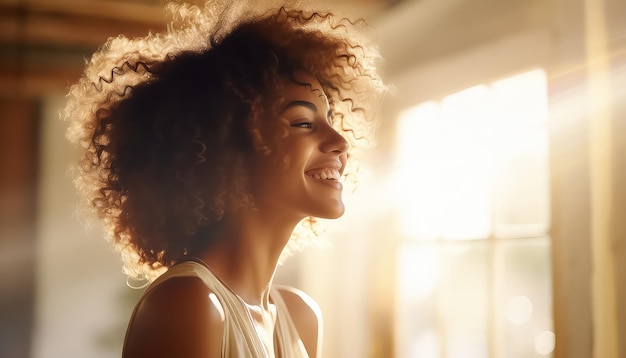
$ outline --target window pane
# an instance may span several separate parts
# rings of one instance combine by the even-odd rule
[[[494,227],[494,236],[499,237],[539,236],[547,233],[549,222],[549,209],[548,144],[546,123],[547,111],[547,89],[545,73],[539,70],[535,70],[497,82],[492,85],[492,92],[494,107],[493,137],[494,145],[493,211]]]
[[[496,178],[493,185],[494,197],[494,237],[515,237],[543,235],[548,231],[549,205],[549,190],[547,136],[545,132],[536,131],[529,133],[519,134],[509,137],[508,145],[502,146],[498,156],[498,162]]]
[[[398,253],[398,286],[396,324],[396,356],[411,358],[438,358],[442,357],[483,358],[487,356],[487,297],[488,293],[487,280],[487,241],[456,241],[420,244],[405,244]]]
[[[441,259],[441,250],[436,243],[426,243],[422,244],[408,244],[400,248],[398,252],[397,267],[398,276],[397,289],[396,315],[395,319],[396,327],[396,356],[410,358],[414,357],[427,358],[437,358],[441,357],[442,332],[441,331],[438,302],[436,291],[440,279]]]
[[[400,217],[400,230],[407,237],[422,240],[442,238],[455,240],[484,238],[488,236],[491,229],[491,203],[490,199],[491,151],[489,133],[486,126],[490,117],[488,87],[477,86],[452,95],[442,101],[442,105],[432,102],[425,103],[405,112],[399,120],[399,152],[397,196],[401,206]]]
[[[482,240],[470,242],[444,242],[444,265],[442,271],[441,309],[442,317],[446,324],[445,333],[445,345],[446,353],[441,357],[456,358],[484,358],[488,356],[487,331],[488,307],[488,259],[487,241]]]
[[[496,325],[496,338],[498,357],[516,358],[529,358],[550,356],[554,346],[550,344],[550,336],[553,340],[551,285],[550,250],[549,237],[540,238],[497,241],[496,248],[495,279]]]

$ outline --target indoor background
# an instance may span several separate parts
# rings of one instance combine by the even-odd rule
[[[386,99],[376,147],[363,155],[359,188],[346,196],[348,211],[342,219],[327,224],[327,240],[291,258],[279,270],[277,280],[302,288],[318,301],[324,313],[324,357],[431,358],[613,358],[626,357],[626,5],[620,0],[339,0],[322,2],[353,17],[364,17],[376,31],[384,59],[384,77],[395,89]],[[99,226],[86,224],[76,212],[77,198],[68,171],[78,156],[64,138],[65,123],[58,119],[69,85],[77,79],[91,53],[111,35],[140,36],[166,27],[162,0],[0,0],[0,357],[119,357],[128,316],[141,291],[128,288],[119,258],[104,241]]]

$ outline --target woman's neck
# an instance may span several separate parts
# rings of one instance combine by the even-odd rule
[[[264,309],[269,309],[269,292],[280,255],[288,241],[297,222],[284,220],[255,211],[250,211],[225,218],[219,233],[208,248],[193,254],[207,263],[215,274],[249,305],[257,305]]]

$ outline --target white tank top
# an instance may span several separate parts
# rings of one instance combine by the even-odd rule
[[[142,298],[146,296],[154,287],[167,280],[174,277],[199,277],[216,296],[221,304],[224,311],[224,334],[222,346],[222,357],[227,358],[235,357],[242,358],[269,358],[262,342],[254,327],[253,319],[243,300],[231,290],[210,271],[206,266],[194,261],[185,261],[173,266],[150,285],[143,294]],[[270,299],[276,307],[277,316],[274,335],[275,350],[277,357],[292,358],[309,358],[285,304],[277,287],[272,287],[270,291]],[[130,325],[134,317],[131,317]]]

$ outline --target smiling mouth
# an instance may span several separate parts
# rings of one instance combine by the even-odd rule
[[[337,169],[329,168],[324,168],[326,169],[312,170],[305,172],[306,175],[315,179],[321,180],[336,181],[340,181],[341,177],[341,175]]]

